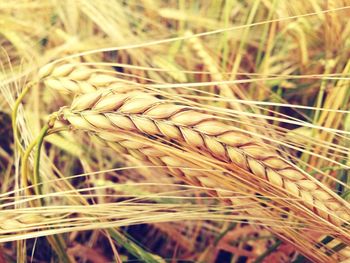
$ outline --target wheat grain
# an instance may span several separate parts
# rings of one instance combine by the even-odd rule
[[[144,135],[161,136],[175,141],[186,147],[202,152],[224,162],[234,164],[263,180],[266,180],[279,189],[284,189],[288,194],[301,198],[305,206],[320,216],[336,225],[340,225],[350,219],[349,211],[340,200],[313,180],[279,157],[277,153],[266,147],[254,141],[252,137],[237,131],[234,127],[215,119],[215,116],[191,109],[183,105],[179,105],[158,99],[147,94],[142,95],[138,94],[118,94],[110,91],[98,92],[81,96],[74,101],[71,108],[63,109],[61,118],[65,119],[74,127],[80,129],[99,132],[106,131],[129,131]]]
[[[199,163],[196,159],[199,157],[193,157],[193,153],[189,156],[183,149],[175,149],[171,146],[151,142],[146,138],[122,132],[118,134],[106,131],[100,131],[92,134],[99,138],[99,142],[109,147],[122,154],[126,154],[132,156],[136,159],[142,161],[146,164],[154,165],[162,167],[170,174],[180,178],[191,185],[208,188],[207,191],[211,194],[215,196],[221,197],[223,201],[229,204],[234,204],[240,207],[243,206],[245,210],[255,210],[251,214],[255,217],[267,218],[271,215],[267,211],[272,212],[271,208],[266,208],[262,209],[256,201],[252,201],[251,197],[242,197],[242,194],[249,195],[254,195],[252,191],[247,188],[243,190],[244,186],[240,184],[236,184],[228,190],[222,188],[220,185],[221,178],[225,177],[225,172],[214,164],[202,159]],[[237,202],[237,196],[239,196],[239,204]],[[281,209],[278,213],[284,213]],[[241,193],[240,196],[236,193]]]

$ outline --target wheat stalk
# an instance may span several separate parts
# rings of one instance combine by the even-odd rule
[[[105,93],[101,92],[92,93],[81,96],[74,100],[71,107],[63,109],[61,117],[69,122],[75,128],[92,131],[117,131],[124,130],[152,136],[161,136],[176,141],[182,145],[203,152],[229,164],[234,164],[253,174],[258,178],[266,180],[278,188],[284,189],[289,195],[300,197],[304,205],[320,216],[336,225],[340,225],[350,219],[349,212],[347,205],[306,175],[284,160],[275,152],[255,142],[251,137],[236,130],[231,126],[218,120],[213,116],[188,107],[161,100],[148,94],[118,94],[109,90]]]

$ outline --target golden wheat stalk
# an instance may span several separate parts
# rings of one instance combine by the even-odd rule
[[[123,130],[149,136],[162,136],[167,139],[175,141],[183,146],[202,152],[226,163],[235,165],[230,168],[236,170],[236,166],[255,175],[257,179],[266,180],[277,189],[282,189],[293,197],[299,197],[303,204],[313,212],[336,225],[341,225],[350,219],[348,204],[339,199],[336,195],[313,179],[300,171],[288,162],[281,158],[278,153],[254,141],[252,137],[238,131],[233,127],[215,118],[215,116],[192,109],[184,105],[178,105],[171,102],[161,100],[148,94],[119,94],[107,89],[106,93],[100,91],[83,95],[75,99],[71,107],[62,109],[61,118],[65,119],[75,128],[91,131],[118,131]]]

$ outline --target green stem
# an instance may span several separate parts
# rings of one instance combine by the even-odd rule
[[[116,229],[111,228],[107,230],[111,237],[120,245],[127,249],[128,252],[139,259],[143,262],[151,263],[155,263],[166,262],[161,258],[144,250],[143,248],[133,242],[125,236],[118,232]]]
[[[219,242],[225,235],[236,227],[237,223],[231,223],[225,231],[224,231],[217,236],[214,241],[214,245],[217,245]]]
[[[39,135],[27,148],[24,152],[18,135],[17,122],[17,117],[18,109],[24,97],[28,92],[34,84],[34,82],[29,82],[25,87],[21,93],[16,100],[12,112],[12,124],[14,140],[15,149],[18,149],[21,157],[22,157],[21,164],[21,178],[23,183],[27,186],[28,176],[28,163],[30,154],[34,147],[37,146],[35,154],[34,167],[33,175],[30,179],[34,185],[35,193],[38,194],[42,194],[40,185],[41,183],[39,171],[40,165],[41,147],[43,143],[43,140],[52,125],[50,123],[44,126]],[[61,236],[57,235],[51,237],[47,237],[49,242],[53,247],[57,247],[59,251],[57,251],[60,258],[62,262],[69,263],[70,261],[69,257],[65,253],[64,243]],[[41,206],[43,203],[41,199],[39,198]],[[23,251],[22,247],[18,251]]]
[[[27,183],[28,178],[31,180],[34,185],[36,194],[39,194],[40,192],[38,189],[38,184],[40,181],[39,175],[40,155],[40,151],[43,141],[43,140],[47,133],[49,129],[49,125],[45,125],[43,129],[41,131],[38,137],[34,140],[31,143],[27,148],[23,155],[21,162],[21,173],[23,182],[25,182],[25,185],[29,185]],[[30,154],[34,148],[36,146],[37,146],[34,163],[35,163],[35,167],[33,176],[31,177],[28,176],[28,162]]]
[[[46,136],[50,127],[47,125],[45,125],[42,129],[37,139],[37,146],[34,159],[34,165],[33,182],[35,189],[36,194],[42,194],[42,187],[40,175],[40,165],[41,149],[43,142],[44,137]],[[42,200],[43,199],[38,199],[41,200],[40,203],[42,203]]]
[[[23,184],[24,182],[24,186],[27,186],[28,184],[27,182],[29,177],[28,174],[28,160],[31,152],[36,145],[37,143],[37,139],[35,139],[28,147],[24,153],[21,162],[21,180]]]
[[[24,180],[27,185],[28,175],[28,163],[30,154],[36,145],[36,149],[34,157],[34,164],[33,175],[29,178],[34,186],[34,190],[36,195],[42,195],[42,182],[40,176],[40,166],[41,148],[45,137],[52,126],[52,124],[48,123],[50,124],[44,126],[40,132],[38,136],[28,147],[24,153],[22,160],[21,167],[22,180]],[[55,235],[47,237],[47,238],[52,247],[56,248],[57,250],[56,252],[60,258],[62,262],[69,263],[70,261],[69,257],[66,255],[64,242],[63,238],[59,235]],[[43,201],[40,197],[39,201],[40,205],[44,205]]]
[[[12,111],[12,121],[13,135],[14,137],[15,149],[17,146],[21,155],[23,154],[23,152],[19,138],[18,134],[17,123],[17,115],[19,106],[21,103],[24,97],[28,92],[30,89],[34,84],[34,82],[29,82],[25,87],[15,102],[14,107]]]
[[[261,255],[253,262],[256,263],[260,263],[269,255],[279,247],[282,243],[282,241],[281,240],[277,240],[272,246]]]
[[[14,149],[18,149],[21,158],[23,154],[23,150],[21,146],[18,134],[17,123],[17,114],[19,106],[21,103],[24,97],[28,92],[33,85],[34,83],[30,82],[25,86],[23,90],[19,96],[16,100],[12,111],[12,115],[11,117],[12,121],[12,125],[14,141]],[[17,257],[19,261],[23,260],[24,262],[25,257],[23,251],[26,251],[26,242],[22,240],[18,241],[17,242]],[[21,180],[26,183],[25,184],[27,183],[27,179],[26,177],[25,180]],[[24,179],[24,178],[23,176],[22,179]]]

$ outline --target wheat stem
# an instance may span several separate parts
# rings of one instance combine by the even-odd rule
[[[24,97],[29,91],[33,86],[36,83],[32,82],[29,82],[24,88],[23,90],[16,100],[12,111],[12,122],[13,134],[15,146],[20,152],[21,156],[23,153],[23,148],[20,141],[18,134],[17,119],[18,109]]]
[[[47,135],[48,131],[51,128],[47,125],[45,125],[42,129],[37,139],[34,161],[33,181],[33,182],[35,189],[36,194],[42,194],[42,186],[41,182],[42,182],[40,175],[40,163],[41,149],[41,145],[42,147],[44,137]],[[39,199],[39,200],[42,206],[43,203],[43,199]]]

